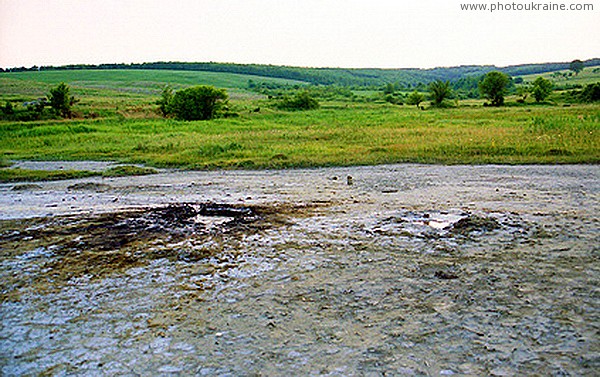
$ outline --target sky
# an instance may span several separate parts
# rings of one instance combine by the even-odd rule
[[[490,64],[500,66],[529,63],[558,62],[600,57],[600,0],[564,0],[564,4],[591,4],[595,10],[500,10],[490,12],[490,7],[497,4],[524,6],[533,1],[517,0],[490,1],[486,0],[262,0],[0,0],[0,68],[76,64],[131,63],[166,61],[253,63],[312,67],[375,68],[429,68],[446,66]],[[488,11],[461,10],[461,2],[487,4]],[[558,1],[533,0],[537,4],[563,4]]]

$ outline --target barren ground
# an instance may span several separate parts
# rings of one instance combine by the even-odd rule
[[[599,213],[600,171],[599,166],[452,166],[390,165],[386,166],[272,171],[166,172],[152,176],[0,185],[0,374],[6,376],[29,375],[202,375],[239,376],[262,375],[400,376],[479,375],[596,375],[600,367],[599,317],[600,313]]]

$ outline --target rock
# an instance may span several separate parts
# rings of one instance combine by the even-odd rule
[[[198,211],[198,214],[204,216],[210,216],[231,217],[235,218],[244,217],[251,217],[255,215],[254,211],[251,207],[236,206],[225,204],[203,204]]]
[[[452,272],[448,272],[440,270],[439,270],[435,272],[434,276],[437,278],[447,280],[458,279],[458,275]]]

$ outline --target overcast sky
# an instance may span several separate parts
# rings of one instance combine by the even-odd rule
[[[121,63],[163,61],[207,61],[325,67],[425,68],[471,64],[494,64],[500,66],[524,63],[567,61],[600,57],[600,0],[564,0],[565,5],[575,2],[593,4],[594,11],[462,11],[459,4],[476,0],[228,0],[0,0],[0,67],[89,63]],[[483,4],[498,4],[498,1],[478,0]],[[514,0],[528,5],[532,1]],[[546,5],[550,1],[533,0]],[[499,1],[510,5],[513,0]]]

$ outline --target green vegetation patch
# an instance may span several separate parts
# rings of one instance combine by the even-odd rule
[[[509,164],[532,163],[600,163],[600,109],[598,102],[584,103],[575,100],[559,103],[561,97],[555,92],[547,99],[534,104],[531,96],[527,102],[508,92],[503,107],[484,107],[484,99],[462,100],[448,96],[449,88],[446,82],[441,82],[444,96],[437,99],[438,107],[432,105],[420,89],[400,90],[394,85],[384,86],[394,101],[384,100],[384,92],[319,86],[288,88],[280,96],[274,91],[270,97],[246,91],[247,97],[231,96],[227,104],[227,111],[238,116],[199,121],[183,121],[162,117],[159,104],[164,83],[172,83],[176,94],[186,76],[196,85],[207,84],[195,80],[207,72],[139,71],[48,71],[0,75],[0,107],[9,101],[17,112],[23,105],[19,101],[35,100],[38,90],[46,94],[57,80],[68,82],[79,101],[73,107],[73,119],[54,119],[30,121],[0,120],[0,160],[100,160],[152,166],[203,169],[226,168],[277,168],[362,165],[407,162],[457,164],[502,163]],[[22,173],[2,174],[25,177],[52,173]],[[280,106],[287,101],[293,107],[311,111],[289,111],[291,106]],[[94,78],[111,84],[103,89]],[[153,90],[137,92],[129,89],[142,87]],[[570,97],[579,98],[586,89],[582,89]],[[142,174],[130,171],[104,174]],[[237,84],[248,86],[247,77]],[[587,66],[579,75],[587,74]],[[443,106],[451,100],[451,107]]]
[[[74,179],[90,177],[100,175],[101,173],[89,171],[73,170],[57,170],[53,171],[43,170],[18,169],[0,169],[0,182],[4,182],[41,181],[57,180]]]
[[[113,177],[132,176],[147,175],[159,173],[157,172],[159,171],[153,168],[136,166],[132,165],[123,165],[111,168],[110,168],[101,173],[103,177]]]
[[[545,106],[490,108],[482,107],[420,110],[412,106],[372,105],[358,104],[344,108],[323,106],[319,109],[306,112],[271,112],[241,117],[189,122],[163,119],[98,120],[69,125],[90,127],[94,132],[73,132],[61,122],[37,124],[26,132],[27,127],[19,124],[0,124],[0,152],[5,159],[72,160],[116,160],[153,166],[195,168],[271,168],[358,165],[407,162],[436,163],[600,163],[600,111],[597,105],[578,105],[569,107]]]
[[[128,165],[124,165],[108,169],[102,172],[82,170],[34,170],[17,168],[15,169],[0,169],[0,182],[6,183],[9,182],[22,182],[31,181],[29,182],[73,179],[77,179],[97,176],[108,177],[115,177],[157,174],[157,169]]]

